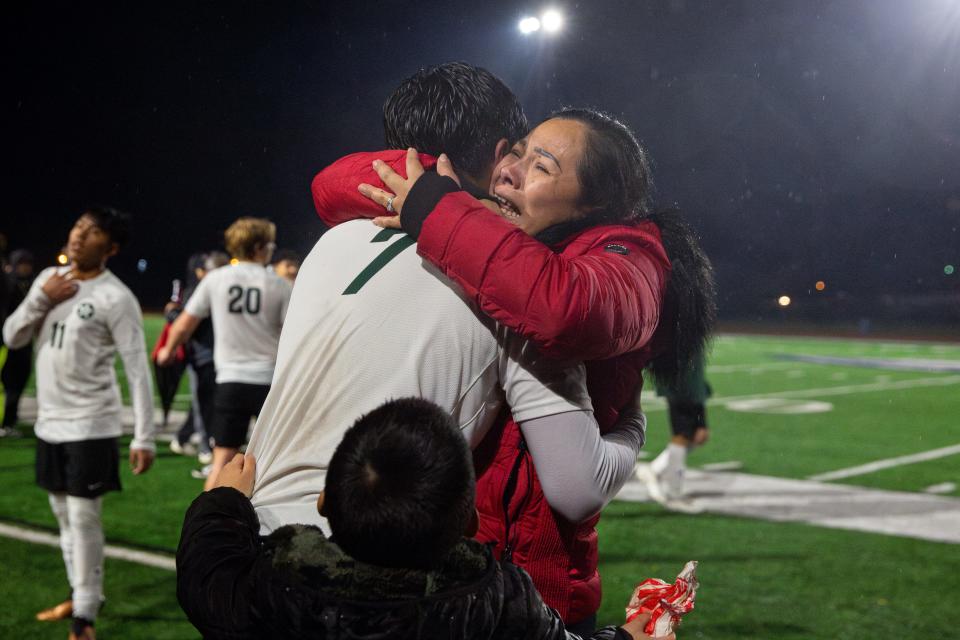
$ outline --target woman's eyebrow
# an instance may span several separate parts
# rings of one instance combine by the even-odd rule
[[[540,147],[534,147],[533,151],[550,159],[560,168],[560,164],[557,158],[552,154],[544,149]]]

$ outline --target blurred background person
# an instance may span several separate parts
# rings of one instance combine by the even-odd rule
[[[48,492],[49,504],[58,524],[61,548],[72,597],[37,614],[38,621],[73,618],[70,638],[93,640],[94,623],[103,601],[104,537],[101,514],[103,493],[121,490],[119,470],[119,438],[122,434],[121,397],[113,361],[120,354],[134,410],[134,436],[130,444],[129,461],[135,476],[150,470],[154,459],[153,394],[144,337],[143,320],[138,301],[129,288],[106,267],[107,260],[118,253],[129,237],[129,216],[108,207],[90,207],[81,214],[70,231],[67,250],[70,266],[46,268],[32,285],[25,299],[3,324],[3,336],[8,345],[22,349],[37,335],[37,421],[36,482]]]
[[[688,512],[699,511],[685,494],[684,485],[688,453],[707,442],[709,435],[705,403],[712,394],[712,390],[705,377],[705,358],[701,357],[690,371],[670,386],[657,382],[657,394],[667,400],[672,436],[666,448],[649,464],[638,464],[636,475],[646,486],[652,499],[673,510]]]
[[[298,252],[290,249],[281,249],[276,252],[273,259],[273,268],[276,274],[286,280],[293,285],[299,271],[300,266],[302,262],[302,258]]]
[[[22,434],[16,429],[19,401],[30,376],[33,351],[33,339],[20,348],[7,348],[6,359],[0,374],[5,394],[3,419],[0,428],[0,437],[17,437]],[[24,248],[12,252],[8,263],[4,267],[3,277],[9,296],[3,316],[14,311],[26,297],[34,278],[35,261],[32,253]]]
[[[177,347],[191,339],[204,319],[211,318],[214,335],[214,365],[216,370],[213,414],[208,425],[214,440],[213,458],[205,487],[210,488],[219,469],[233,458],[245,441],[251,419],[259,414],[270,387],[276,360],[280,334],[292,290],[290,284],[265,267],[269,265],[275,248],[276,226],[264,218],[240,217],[224,233],[226,249],[236,262],[207,274],[200,282],[171,328],[168,341],[158,352],[156,360],[160,366],[174,362]]]
[[[213,325],[209,318],[204,318],[186,344],[186,368],[191,394],[191,405],[186,419],[170,444],[171,451],[181,455],[197,456],[200,463],[206,466],[212,462],[212,455],[207,428],[212,418],[216,374],[213,355],[214,343]],[[165,310],[167,321],[173,323],[182,311],[184,303],[189,300],[196,288],[207,273],[229,263],[229,257],[219,250],[207,253],[195,253],[189,258],[181,304],[170,303]]]

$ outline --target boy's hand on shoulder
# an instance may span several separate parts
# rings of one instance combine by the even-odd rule
[[[256,468],[256,462],[254,456],[250,454],[238,454],[220,470],[213,487],[230,487],[239,491],[249,498],[252,494],[254,487]]]

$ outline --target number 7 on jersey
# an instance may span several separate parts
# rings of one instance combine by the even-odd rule
[[[385,242],[395,235],[404,235],[388,246],[369,263],[353,280],[342,293],[342,295],[350,295],[355,294],[380,270],[389,262],[407,248],[415,244],[415,240],[401,231],[392,229],[384,229],[375,236],[370,242],[374,243]]]

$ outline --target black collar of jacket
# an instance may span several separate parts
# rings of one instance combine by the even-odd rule
[[[548,246],[557,250],[556,245],[560,245],[585,229],[596,226],[596,222],[587,218],[583,218],[576,220],[570,221],[554,225],[534,236],[537,240]]]
[[[332,541],[326,538],[318,528],[301,525],[289,525],[276,530],[265,541],[273,568],[283,574],[286,582],[299,588],[315,592],[319,598],[346,602],[361,603],[365,606],[386,607],[409,603],[413,600],[440,600],[459,597],[483,588],[494,576],[497,564],[489,548],[474,540],[464,539],[454,547],[439,568],[432,570],[422,570],[382,567],[360,562],[347,555]]]

